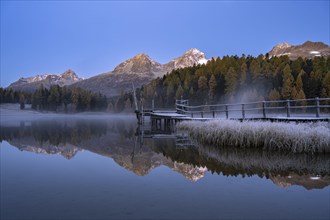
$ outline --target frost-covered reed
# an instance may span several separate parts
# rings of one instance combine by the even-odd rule
[[[197,121],[185,121],[178,124],[177,128],[180,130],[187,131],[191,137],[199,142],[224,147],[230,147],[255,148],[255,147],[267,150],[279,150],[295,152],[317,152],[330,153],[330,123],[325,122],[313,123],[288,123],[280,122],[246,121],[241,122],[233,120],[214,120],[205,122]]]

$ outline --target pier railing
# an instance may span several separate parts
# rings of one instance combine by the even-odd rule
[[[330,98],[317,98],[319,97],[311,99],[283,100],[271,101],[265,101],[242,103],[226,104],[208,105],[190,106],[188,100],[176,100],[176,109],[177,113],[186,115],[191,117],[212,118],[217,118],[221,117],[226,118],[240,118],[244,119],[263,118],[276,118],[280,117],[291,118],[295,117],[302,118],[330,118]]]

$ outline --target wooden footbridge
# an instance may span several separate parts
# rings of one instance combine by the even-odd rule
[[[181,99],[176,101],[175,109],[171,110],[156,110],[153,104],[151,109],[144,109],[142,104],[139,110],[136,103],[136,113],[139,124],[143,125],[147,121],[149,121],[152,130],[166,130],[172,127],[176,122],[184,120],[203,120],[220,119],[249,120],[287,121],[301,122],[330,121],[330,98],[316,98],[312,99],[286,100],[253,102],[209,105],[190,106],[188,100]]]

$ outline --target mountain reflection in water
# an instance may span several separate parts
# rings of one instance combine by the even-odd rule
[[[210,146],[198,146],[183,134],[174,134],[167,136],[150,136],[144,139],[138,135],[136,121],[132,118],[128,120],[122,117],[106,119],[91,119],[85,118],[29,121],[13,124],[1,125],[0,136],[0,141],[5,141],[21,150],[45,154],[60,154],[69,159],[73,158],[80,150],[87,150],[111,158],[119,165],[141,176],[147,175],[150,171],[159,166],[163,165],[183,175],[191,181],[196,181],[204,176],[207,171],[228,176],[248,176],[257,175],[261,177],[269,178],[277,185],[281,187],[287,187],[291,185],[299,185],[309,189],[324,188],[330,184],[330,156],[326,154],[311,155],[264,151],[257,149],[217,148]]]

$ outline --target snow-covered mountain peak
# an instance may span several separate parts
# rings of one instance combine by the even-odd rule
[[[70,69],[68,69],[68,70],[61,74],[43,74],[25,78],[21,78],[17,81],[11,84],[10,84],[8,88],[11,88],[15,90],[28,91],[28,92],[33,91],[37,88],[38,88],[42,83],[44,87],[48,88],[53,85],[66,86],[73,84],[82,80],[82,78],[79,78],[75,72]]]
[[[130,74],[140,74],[147,73],[149,74],[156,71],[162,65],[158,63],[151,59],[147,54],[143,53],[141,53],[123,62],[116,67],[113,72],[119,74],[125,74],[123,73]]]
[[[299,57],[308,58],[310,59],[316,56],[329,56],[330,54],[330,47],[322,42],[318,42],[306,41],[306,42],[300,45],[295,46],[287,43],[282,43],[277,45],[268,53],[270,57],[287,55],[290,59],[296,59]]]
[[[204,55],[204,53],[199,50],[195,48],[192,48],[186,52],[185,53],[185,54],[194,55]]]
[[[140,60],[148,60],[152,61],[152,59],[145,53],[141,53],[139,54],[138,54],[134,57],[131,59]]]
[[[195,64],[206,64],[208,60],[205,58],[205,54],[197,49],[196,48],[192,48],[186,52],[181,56],[172,60],[171,62],[173,62],[174,66],[175,69],[180,68],[189,67],[187,66],[192,66]]]
[[[290,47],[294,45],[292,45],[286,42],[278,44],[273,48],[276,49],[285,49]]]
[[[69,69],[62,74],[60,76],[65,79],[76,80],[80,80],[80,79],[74,71],[70,69]]]

